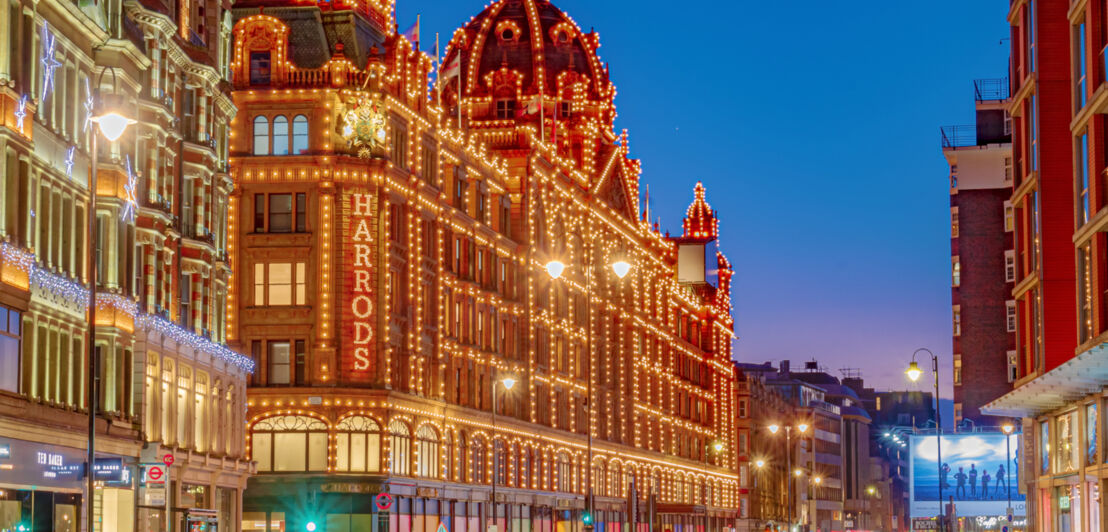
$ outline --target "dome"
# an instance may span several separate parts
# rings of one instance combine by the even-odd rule
[[[614,91],[609,81],[607,69],[601,63],[596,53],[600,37],[594,32],[584,33],[570,17],[547,0],[500,0],[493,3],[455,32],[447,48],[441,73],[444,93],[456,94],[457,81],[453,79],[455,71],[462,77],[462,92],[467,101],[475,98],[486,100],[512,99],[523,109],[530,103],[533,110],[538,104],[533,102],[541,90],[545,107],[553,111],[553,101],[572,102],[573,108],[600,117],[615,118],[611,103]]]

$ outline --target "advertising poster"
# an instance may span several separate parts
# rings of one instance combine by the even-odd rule
[[[939,514],[939,486],[942,481],[942,498],[948,502],[952,499],[958,517],[1005,516],[1009,496],[1016,516],[1025,516],[1025,497],[1018,491],[1019,433],[1006,436],[1010,441],[1010,458],[1005,435],[1001,433],[965,433],[961,434],[943,434],[940,466],[936,435],[915,435],[910,439],[911,505],[911,517],[930,517]]]

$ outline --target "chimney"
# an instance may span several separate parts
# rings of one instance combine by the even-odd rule
[[[790,360],[781,360],[779,367],[779,373],[786,376],[790,374]]]

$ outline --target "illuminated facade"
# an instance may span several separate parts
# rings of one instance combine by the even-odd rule
[[[168,3],[117,1],[71,3],[50,0],[8,2],[0,12],[0,59],[0,339],[0,530],[81,530],[89,503],[81,470],[86,465],[88,400],[88,217],[93,125],[88,119],[116,96],[122,113],[138,121],[113,143],[100,136],[96,196],[97,232],[93,252],[97,266],[96,345],[99,350],[96,443],[98,465],[131,474],[99,482],[91,505],[98,530],[187,530],[187,521],[211,523],[226,531],[238,530],[241,494],[252,466],[244,457],[245,385],[252,362],[224,347],[224,297],[231,271],[225,259],[226,207],[231,184],[226,168],[227,125],[235,112],[225,83],[229,6],[211,0]],[[162,461],[167,455],[175,456],[166,502],[148,498],[137,464]]]
[[[366,530],[389,518],[399,530],[483,530],[495,520],[499,530],[579,530],[591,486],[597,526],[616,530],[647,521],[644,502],[637,517],[627,515],[631,484],[642,500],[655,493],[657,519],[671,527],[733,527],[737,502],[729,262],[716,250],[719,222],[698,185],[681,237],[669,238],[650,228],[640,215],[637,161],[628,157],[627,134],[612,131],[614,90],[596,54],[597,35],[583,33],[565,14],[543,0],[506,0],[495,3],[456,32],[445,55],[438,89],[428,91],[432,60],[395,32],[391,0],[310,4],[251,0],[236,3],[232,58],[233,97],[239,111],[232,125],[229,253],[236,281],[228,287],[228,341],[253,356],[259,367],[249,390],[249,448],[258,468],[244,499],[244,528],[277,530]],[[396,497],[387,514],[374,507],[377,492]],[[558,279],[543,266],[556,259],[566,266]],[[631,264],[625,278],[608,266],[617,260]]]

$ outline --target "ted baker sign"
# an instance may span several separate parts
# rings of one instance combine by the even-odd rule
[[[349,226],[351,235],[349,248],[352,259],[349,269],[351,278],[348,314],[351,328],[352,360],[351,369],[357,372],[365,372],[371,369],[374,340],[374,310],[372,274],[373,262],[371,222],[373,218],[373,195],[355,193],[350,195],[350,207]]]

